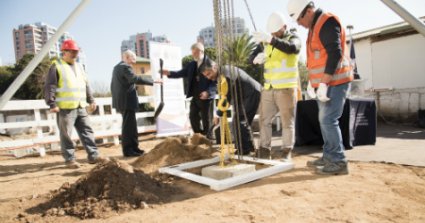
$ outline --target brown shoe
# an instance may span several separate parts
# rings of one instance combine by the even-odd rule
[[[292,150],[294,149],[290,148],[284,148],[282,151],[282,161],[291,161],[292,159]]]
[[[65,163],[66,167],[72,169],[76,169],[80,168],[81,165],[76,161],[74,160],[70,160],[72,161],[66,161]]]
[[[109,157],[105,157],[99,156],[94,159],[89,160],[91,159],[89,159],[88,163],[91,164],[104,163],[110,161]]]

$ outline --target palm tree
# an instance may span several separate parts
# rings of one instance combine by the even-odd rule
[[[233,41],[228,39],[227,40],[225,45],[224,56],[224,60],[226,63],[230,63],[236,66],[241,67],[246,67],[248,64],[248,59],[250,55],[256,46],[254,42],[252,41],[252,37],[246,34],[241,35],[243,36],[236,37]]]

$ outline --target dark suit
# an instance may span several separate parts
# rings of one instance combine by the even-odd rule
[[[260,83],[259,83],[245,72],[245,71],[239,68],[226,65],[227,66],[223,66],[221,70],[230,87],[230,83],[236,84],[237,95],[239,108],[240,108],[238,117],[240,121],[240,126],[233,126],[237,133],[240,133],[241,139],[239,142],[237,135],[234,136],[235,140],[236,147],[238,150],[242,149],[242,153],[246,155],[247,154],[254,149],[253,139],[251,137],[250,132],[250,127],[252,123],[259,106],[261,94],[262,87]],[[232,97],[231,89],[229,89],[227,96],[230,104],[236,104],[232,99],[237,97]],[[243,107],[246,113],[246,120],[241,108]],[[233,123],[237,123],[235,121],[236,115],[233,118]]]
[[[198,65],[196,61],[192,61],[181,70],[175,72],[170,70],[169,78],[186,78],[188,85],[186,94],[187,98],[192,97],[189,116],[192,128],[195,133],[201,133],[205,135],[208,133],[209,128],[212,121],[212,110],[211,108],[213,100],[216,95],[216,82],[209,80],[199,73]],[[207,91],[209,95],[208,99],[202,101],[199,97],[200,93],[204,91]],[[200,122],[202,118],[202,127],[201,129]],[[204,56],[204,62],[207,58],[207,56]]]
[[[123,154],[127,156],[139,151],[138,144],[138,139],[137,122],[135,114],[138,108],[139,103],[137,94],[136,85],[153,85],[152,79],[135,75],[132,67],[122,61],[114,67],[113,72],[111,85],[112,99],[112,107],[122,114],[123,119],[122,126],[122,144]]]

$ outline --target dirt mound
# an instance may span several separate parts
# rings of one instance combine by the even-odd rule
[[[189,144],[183,143],[180,138],[170,138],[166,139],[145,155],[139,158],[132,164],[133,166],[142,169],[146,173],[152,173],[157,171],[159,167],[169,166],[191,161],[208,158],[210,157],[214,151],[209,145],[203,145],[198,143],[200,143],[198,139],[203,139],[200,137],[194,137],[196,138],[195,142],[199,144]],[[192,143],[194,141],[192,136]]]
[[[178,190],[169,185],[160,182],[143,173],[142,171],[134,169],[128,164],[113,159],[112,161],[98,165],[86,175],[82,177],[73,184],[65,183],[59,190],[52,192],[53,198],[48,202],[40,206],[41,210],[46,210],[43,215],[54,216],[58,216],[69,215],[76,216],[82,219],[91,218],[99,218],[106,217],[115,212],[123,212],[139,208],[146,208],[148,204],[152,204],[165,202],[170,199],[170,195],[178,192]]]
[[[210,140],[203,135],[199,133],[197,133],[193,135],[191,139],[191,144],[196,145],[206,145],[211,146],[212,144]]]

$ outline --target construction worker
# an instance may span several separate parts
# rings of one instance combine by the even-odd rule
[[[85,72],[82,66],[77,61],[79,50],[77,43],[73,40],[65,40],[61,47],[62,55],[62,59],[58,59],[54,60],[51,66],[45,82],[45,101],[50,108],[50,112],[57,113],[57,123],[59,128],[62,154],[65,160],[66,166],[70,168],[79,168],[80,164],[76,160],[74,153],[75,149],[75,145],[71,138],[72,132],[75,126],[80,139],[88,155],[88,161],[90,165],[107,159],[100,156],[95,143],[93,131],[89,124],[88,114],[86,108],[89,104],[89,109],[93,112],[96,108],[96,104],[87,80]]]
[[[191,49],[193,60],[182,69],[179,71],[173,71],[163,70],[163,74],[171,78],[186,78],[188,86],[187,88],[186,97],[188,98],[192,97],[190,105],[189,117],[192,129],[194,133],[200,133],[204,135],[209,136],[210,125],[213,117],[212,112],[212,104],[216,94],[216,82],[206,79],[199,71],[200,66],[209,58],[204,53],[204,47],[202,43],[196,43],[191,46]],[[201,119],[202,121],[202,128],[201,125]]]
[[[345,156],[341,132],[338,120],[343,113],[343,109],[347,94],[350,89],[350,83],[353,79],[352,70],[347,54],[346,40],[345,31],[338,17],[330,13],[315,8],[314,2],[310,0],[290,0],[288,4],[288,11],[290,16],[300,25],[309,30],[307,42],[307,66],[309,74],[309,83],[308,92],[312,98],[318,97],[319,117],[319,121],[324,142],[323,151],[323,157],[306,163],[309,167],[316,167],[318,174],[348,174],[348,168]]]
[[[282,158],[287,160],[291,160],[291,154],[295,141],[295,117],[297,98],[298,76],[298,54],[300,50],[301,44],[300,40],[296,34],[287,30],[287,26],[282,14],[278,12],[274,12],[269,17],[267,23],[267,33],[263,32],[254,32],[253,36],[257,43],[265,43],[264,52],[259,45],[251,56],[252,63],[257,64],[264,64],[264,88],[261,95],[260,118],[260,141],[259,156],[263,158]],[[282,147],[271,151],[272,121],[274,117],[279,111],[282,125]]]
[[[232,83],[236,84],[237,94],[238,101],[239,111],[238,117],[240,122],[239,130],[241,134],[241,138],[240,143],[237,135],[234,136],[237,147],[237,153],[241,152],[243,155],[247,155],[254,150],[253,140],[250,133],[250,127],[257,111],[260,102],[261,94],[261,84],[248,75],[245,71],[237,67],[227,65],[222,67],[221,71],[223,76],[227,79],[228,84]],[[219,74],[218,65],[213,61],[208,59],[204,63],[201,69],[203,75],[210,80],[216,82]],[[228,102],[234,105],[237,104],[232,100],[231,90],[229,90],[227,96]],[[219,119],[215,118],[216,125]],[[235,123],[236,115],[234,118],[233,123]]]
[[[138,133],[137,126],[136,112],[139,106],[139,102],[136,87],[136,85],[153,85],[154,81],[149,78],[136,75],[132,67],[136,62],[136,54],[130,50],[127,50],[122,53],[122,60],[114,67],[113,71],[111,84],[112,102],[112,107],[122,114],[122,128],[121,137],[123,156],[126,157],[134,157],[144,155],[144,150],[139,149]],[[155,83],[162,83],[158,79]]]

